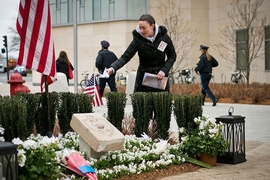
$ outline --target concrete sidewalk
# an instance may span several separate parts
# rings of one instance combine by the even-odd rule
[[[180,175],[163,178],[162,180],[179,180],[183,179],[188,180],[206,180],[204,179],[211,180],[237,180],[241,179],[246,180],[270,180],[270,153],[269,155],[270,149],[270,143],[267,143],[255,141],[246,141],[246,157],[247,161],[245,162],[233,165],[229,164],[223,164],[219,163],[215,166],[210,169],[202,168],[197,171],[189,173],[185,173]]]
[[[240,115],[245,117],[246,159],[248,161],[234,165],[226,164],[218,164],[212,168],[208,169],[202,168],[195,172],[190,173],[186,173],[181,175],[163,178],[162,180],[174,180],[185,179],[192,180],[209,179],[207,180],[216,179],[234,180],[239,179],[248,179],[265,180],[270,179],[270,105],[258,105],[236,104],[219,103],[214,108],[211,103],[205,103],[205,106],[203,106],[203,115],[207,115],[213,118],[228,115],[228,111],[230,107],[234,107],[234,111],[233,115]],[[106,99],[103,98],[104,102],[104,106],[94,107],[93,110],[97,113],[107,114]],[[0,93],[2,96],[9,95],[9,84],[0,84]],[[32,86],[32,82],[24,83],[30,89],[32,93],[40,92],[40,86]],[[126,105],[125,112],[128,116],[132,111],[132,105]],[[173,131],[177,131],[177,126],[175,120],[172,120],[171,124],[171,128]],[[74,86],[69,86],[70,92],[74,92]]]

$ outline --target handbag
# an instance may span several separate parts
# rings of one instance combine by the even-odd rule
[[[70,66],[70,62],[68,62],[68,79],[73,79],[73,74],[72,70]]]

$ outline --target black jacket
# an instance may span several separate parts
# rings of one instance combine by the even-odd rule
[[[167,33],[167,29],[163,26],[159,26],[158,33],[153,43],[143,37],[135,30],[133,32],[133,39],[129,46],[121,57],[111,65],[115,71],[124,66],[128,62],[129,62],[134,55],[138,52],[139,60],[139,65],[136,78],[135,89],[134,91],[154,91],[153,89],[145,90],[141,90],[141,84],[144,74],[144,72],[148,72],[152,73],[157,74],[160,70],[164,72],[167,78],[169,72],[173,65],[176,60],[176,54],[175,49],[171,40]],[[162,41],[168,44],[167,45],[164,51],[158,50],[158,47]],[[169,84],[167,84],[166,91],[169,91]]]
[[[212,67],[217,67],[218,65],[218,61],[212,56],[211,55],[211,59],[212,60],[208,61],[205,53],[203,53],[199,58],[199,62],[198,62],[196,67],[195,70],[195,71],[200,73],[201,74],[206,73],[210,74],[208,73],[212,73]]]
[[[56,71],[59,72],[64,73],[66,76],[68,80],[68,65],[65,60],[64,58],[58,58],[56,61]],[[74,68],[70,62],[70,67],[73,72]]]
[[[96,68],[98,68],[99,73],[101,73],[102,74],[105,68],[109,68],[112,63],[117,60],[117,56],[112,52],[107,49],[103,49],[105,50],[100,50],[98,53],[98,55],[96,59]]]

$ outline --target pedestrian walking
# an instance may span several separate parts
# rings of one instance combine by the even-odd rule
[[[69,84],[69,77],[68,75],[69,67],[73,72],[74,68],[70,62],[66,52],[65,51],[61,51],[59,54],[59,56],[57,60],[56,61],[56,71],[59,72],[63,73],[66,75],[68,86]]]
[[[210,98],[213,103],[212,106],[216,106],[218,100],[212,92],[209,87],[209,83],[211,79],[212,75],[212,68],[218,66],[218,61],[212,56],[208,53],[208,46],[200,45],[200,49],[201,55],[199,58],[199,62],[198,62],[196,67],[195,68],[195,72],[200,74],[201,85],[202,87],[201,93],[203,94],[203,101],[202,105],[204,105],[204,103],[206,95]]]
[[[98,55],[96,58],[96,68],[98,68],[99,73],[102,74],[106,68],[109,68],[113,62],[114,62],[118,59],[116,55],[111,51],[108,50],[110,43],[107,41],[103,40],[102,42],[101,40],[101,49],[98,53]],[[114,72],[113,74],[108,77],[103,77],[99,78],[99,88],[101,96],[103,96],[104,90],[107,82],[109,86],[109,87],[112,92],[117,92],[117,90],[115,82],[115,77],[116,73]]]

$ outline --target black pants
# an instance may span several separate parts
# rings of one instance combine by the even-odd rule
[[[211,91],[209,87],[209,83],[211,79],[211,74],[205,73],[201,74],[200,76],[202,88],[201,92],[204,96],[204,98],[207,94],[209,98],[214,102],[216,101],[216,97],[214,95]]]
[[[109,86],[111,91],[113,92],[117,92],[117,90],[115,82],[115,74],[113,74],[108,77],[110,78],[99,78],[99,87],[101,96],[103,96],[104,89],[105,89],[106,84],[107,82]]]

